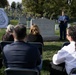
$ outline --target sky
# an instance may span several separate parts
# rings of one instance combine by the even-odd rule
[[[7,0],[11,6],[11,4],[13,1],[17,2],[15,3],[20,2],[21,4],[22,0]]]

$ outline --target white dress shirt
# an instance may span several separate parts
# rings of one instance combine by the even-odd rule
[[[52,59],[54,64],[57,65],[61,63],[65,62],[65,66],[67,74],[69,74],[71,70],[71,69],[76,67],[76,56],[75,43],[73,40],[72,42],[69,42],[71,43],[67,46],[64,46],[62,49],[57,52],[57,54],[54,54],[53,59]]]

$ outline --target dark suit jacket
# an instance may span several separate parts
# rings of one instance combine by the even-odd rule
[[[28,43],[22,42],[23,41],[19,42],[15,42],[9,45],[6,45],[3,50],[3,55],[4,63],[6,67],[13,67],[26,68],[36,68],[38,64],[39,65],[41,62],[41,60],[39,50],[35,47]]]

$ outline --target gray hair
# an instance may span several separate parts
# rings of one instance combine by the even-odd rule
[[[11,25],[11,24],[7,26],[6,32],[13,32],[14,29],[14,25]]]

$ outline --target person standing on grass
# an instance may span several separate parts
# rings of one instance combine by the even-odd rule
[[[67,28],[67,31],[66,36],[70,43],[69,45],[68,43],[68,45],[61,48],[57,53],[58,54],[54,54],[52,60],[52,62],[50,62],[50,75],[69,75],[69,74],[73,68],[76,68],[76,26],[69,26],[71,27]]]
[[[65,15],[64,11],[62,11],[62,15],[61,16],[60,15],[58,19],[60,32],[60,40],[66,40],[66,29],[68,24],[69,18],[67,15]]]

